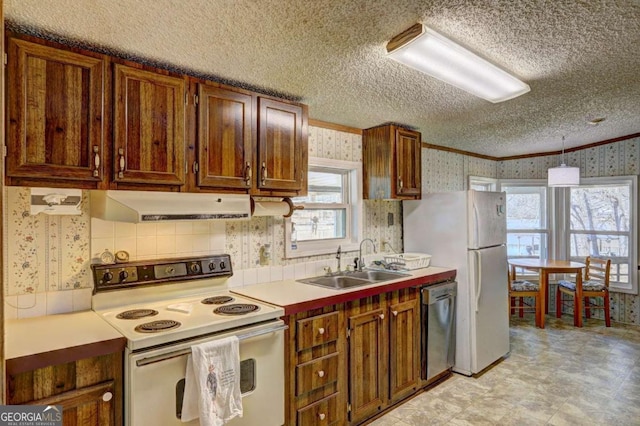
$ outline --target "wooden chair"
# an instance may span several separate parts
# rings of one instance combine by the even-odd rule
[[[536,326],[539,326],[542,312],[539,283],[533,283],[529,281],[516,279],[516,267],[512,265],[510,268],[508,275],[508,281],[509,297],[510,301],[509,306],[510,315],[514,315],[516,310],[519,310],[519,315],[522,319],[525,309],[531,310],[532,308],[535,313],[535,322]],[[534,299],[534,305],[532,306],[525,303],[524,298],[529,297]],[[517,298],[520,304],[516,305],[516,300]]]
[[[605,323],[606,327],[610,327],[610,311],[609,288],[611,261],[610,259],[602,259],[588,256],[585,261],[586,267],[584,281],[579,273],[576,277],[576,282],[561,280],[558,283],[556,298],[556,314],[557,318],[561,317],[563,304],[568,301],[562,300],[562,293],[573,296],[574,308],[574,325],[582,328],[582,313],[580,301],[584,298],[585,308],[585,317],[591,318],[591,309],[604,309]],[[596,305],[591,303],[591,298],[595,297],[603,297],[603,306]]]

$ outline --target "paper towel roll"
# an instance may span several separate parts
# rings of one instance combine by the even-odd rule
[[[283,216],[288,215],[290,211],[290,207],[288,203],[284,201],[256,201],[253,216]]]

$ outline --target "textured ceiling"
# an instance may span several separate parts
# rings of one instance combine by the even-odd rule
[[[299,100],[309,105],[311,118],[364,129],[389,121],[418,128],[427,143],[498,157],[560,150],[562,134],[568,148],[640,132],[640,3],[636,0],[475,0],[423,1],[399,0],[288,0],[4,0],[4,13],[10,25],[81,42],[91,46],[171,66]],[[433,28],[521,78],[531,86],[531,93],[495,105],[385,58],[386,41],[417,22]],[[608,119],[596,127],[586,121],[600,116]]]

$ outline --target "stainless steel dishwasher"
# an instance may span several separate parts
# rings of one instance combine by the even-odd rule
[[[421,317],[422,337],[421,341],[422,369],[422,378],[429,380],[452,368],[455,361],[455,339],[456,305],[457,283],[453,281],[427,286],[421,288]]]

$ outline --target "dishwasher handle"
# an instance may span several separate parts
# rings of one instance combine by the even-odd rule
[[[441,284],[437,284],[433,285],[425,286],[421,288],[422,300],[422,304],[429,305],[434,304],[440,301],[456,297],[457,293],[457,282],[453,281]]]

